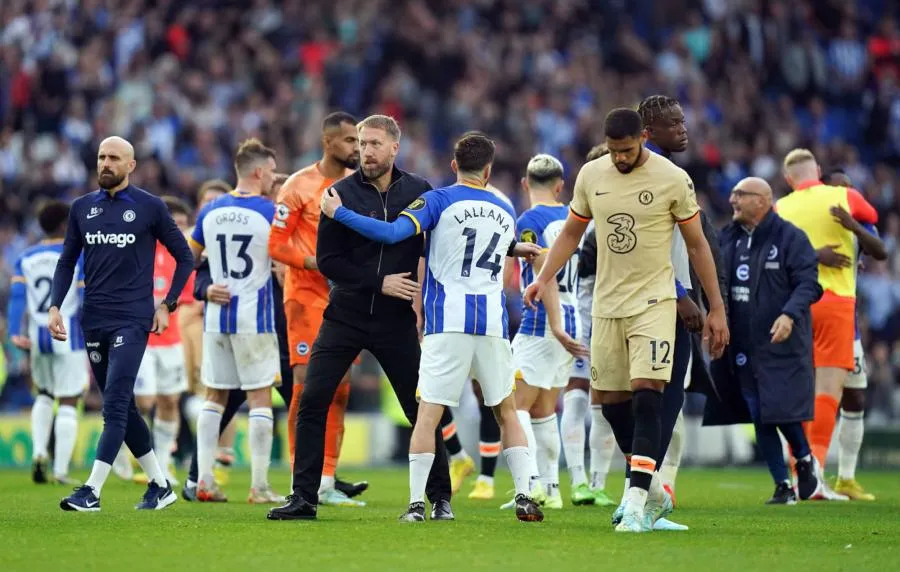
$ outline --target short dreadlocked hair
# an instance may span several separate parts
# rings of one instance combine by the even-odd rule
[[[674,107],[680,105],[680,102],[674,98],[662,95],[651,95],[641,101],[637,110],[641,118],[643,126],[647,127],[663,115],[667,113]]]

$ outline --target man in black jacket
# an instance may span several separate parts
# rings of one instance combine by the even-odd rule
[[[332,284],[329,303],[324,314],[324,321],[313,347],[297,421],[293,490],[285,505],[268,511],[269,520],[316,519],[319,486],[324,460],[324,435],[328,407],[342,377],[360,351],[366,348],[376,357],[390,381],[408,419],[413,423],[417,414],[416,390],[420,355],[416,315],[412,303],[419,293],[417,271],[424,244],[420,234],[393,245],[385,245],[371,241],[330,218],[322,217],[318,226],[316,260],[320,271]],[[432,187],[422,178],[399,169],[393,164],[400,146],[400,129],[391,117],[376,115],[364,119],[359,126],[361,165],[357,172],[333,185],[345,207],[358,213],[388,221],[394,221],[403,209]],[[439,427],[436,432],[436,456],[428,480],[427,495],[433,506],[431,516],[432,520],[453,520],[450,504],[451,490],[447,455]]]
[[[732,192],[730,201],[734,209],[734,221],[720,233],[720,245],[726,267],[730,295],[729,318],[732,334],[731,345],[723,356],[712,363],[713,391],[708,395],[704,424],[715,425],[753,422],[759,446],[777,486],[768,504],[795,504],[798,498],[791,485],[778,432],[783,434],[797,459],[798,491],[802,500],[812,497],[820,486],[802,423],[813,418],[814,378],[810,306],[821,297],[816,255],[805,233],[776,214],[772,208],[772,190],[764,180],[751,177],[740,181]]]

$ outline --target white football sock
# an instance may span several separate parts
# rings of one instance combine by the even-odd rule
[[[513,478],[515,489],[515,495],[519,494],[528,495],[530,491],[530,477],[529,473],[534,462],[530,457],[530,453],[527,447],[509,447],[503,451],[505,459]]]
[[[192,429],[195,428],[201,411],[204,405],[205,401],[201,398],[195,395],[191,395],[186,398],[184,405],[184,414],[189,425]]]
[[[626,511],[643,513],[648,496],[648,492],[638,487],[632,487],[628,488],[624,498],[626,503]]]
[[[68,475],[69,467],[73,453],[77,434],[77,413],[75,407],[68,405],[60,405],[55,420],[55,444],[53,470],[54,476],[63,477]]]
[[[859,453],[864,436],[864,412],[852,412],[841,409],[841,414],[838,438],[839,446],[839,459],[838,478],[843,479],[854,479]]]
[[[154,449],[160,464],[165,474],[168,474],[173,447],[177,437],[179,426],[178,420],[172,421],[163,420],[158,418],[154,418],[153,429],[153,433]]]
[[[602,405],[591,405],[591,412],[592,422],[589,435],[591,483],[591,488],[597,490],[604,489],[613,456],[616,448],[615,436],[609,423],[602,414]]]
[[[684,440],[685,426],[683,414],[680,412],[677,418],[668,450],[659,471],[663,484],[668,485],[674,489],[678,471],[684,450]]]
[[[49,458],[48,447],[53,421],[53,410],[54,400],[49,396],[42,394],[38,394],[32,407],[31,416],[31,424],[33,448],[33,461],[41,458],[45,459]]]
[[[130,458],[130,453],[126,445],[123,443],[113,463],[113,468],[119,477],[125,480],[131,480],[133,473],[133,469]]]
[[[253,408],[249,412],[248,432],[251,461],[251,487],[257,489],[268,487],[268,473],[270,464],[273,439],[273,415],[271,407]]]
[[[209,486],[214,483],[213,469],[220,425],[224,407],[208,400],[199,414],[197,425],[197,448],[198,474],[199,482]]]
[[[516,414],[526,436],[528,447],[530,464],[528,468],[530,480],[537,480],[540,474],[538,470],[536,459],[536,441],[529,412],[524,410],[517,410]]]
[[[648,491],[650,499],[657,503],[662,504],[664,495],[666,494],[662,486],[662,480],[658,471],[653,473],[651,480],[650,490]]]
[[[321,477],[319,491],[317,493],[321,495],[331,489],[334,489],[336,484],[334,475],[329,476],[323,475]]]
[[[168,485],[166,475],[159,462],[158,458],[152,448],[146,455],[136,459],[148,478],[148,482],[156,482],[159,486],[164,488]]]
[[[95,495],[99,498],[101,493],[101,490],[106,481],[111,470],[111,465],[107,463],[97,460],[95,460],[89,477],[85,484],[93,489]]]
[[[537,448],[537,464],[542,483],[548,491],[552,491],[554,486],[558,495],[559,474],[560,439],[557,422],[557,417],[555,413],[547,417],[533,420],[532,424]]]
[[[435,457],[435,453],[409,453],[408,457],[409,463],[410,504],[418,502],[424,502],[425,498],[425,492],[427,480]]]
[[[588,393],[580,389],[574,389],[566,392],[564,398],[564,407],[561,419],[561,431],[564,450],[567,466],[573,488],[587,482],[584,463],[585,433],[585,420],[589,407],[589,398]]]

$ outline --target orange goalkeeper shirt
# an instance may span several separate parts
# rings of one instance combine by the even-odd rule
[[[318,162],[292,174],[283,185],[277,197],[277,206],[269,241],[269,253],[272,258],[287,265],[284,292],[285,301],[294,300],[306,303],[319,302],[327,305],[330,290],[326,279],[317,270],[304,270],[304,261],[307,256],[315,257],[321,198],[325,190],[338,180],[323,177]],[[343,176],[349,175],[354,171],[347,169]]]

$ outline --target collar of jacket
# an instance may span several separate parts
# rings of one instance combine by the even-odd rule
[[[395,165],[393,165],[392,170],[391,179],[388,188],[401,178],[407,174],[406,172],[401,170]],[[374,183],[373,183],[365,177],[362,171],[361,167],[356,170],[355,175],[356,180],[361,184],[368,184],[374,186]]]
[[[771,231],[777,216],[774,209],[770,209],[757,226],[753,228],[752,235],[755,241],[760,241],[765,239]],[[736,222],[732,222],[723,230],[731,236],[738,233],[747,233],[743,226]]]
[[[645,147],[649,150],[668,159],[671,159],[671,154],[664,151],[657,145],[648,139],[645,143]]]

